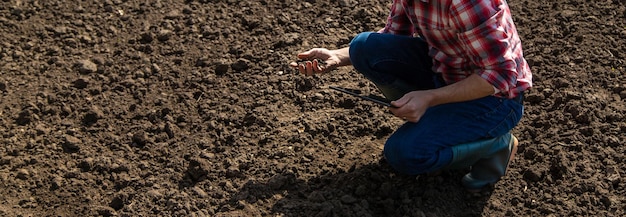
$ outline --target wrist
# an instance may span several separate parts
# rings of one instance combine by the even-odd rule
[[[426,94],[423,95],[424,99],[423,100],[428,103],[426,104],[430,107],[436,106],[444,103],[441,99],[440,89],[433,89],[429,90],[425,90]]]
[[[338,58],[339,62],[338,61],[338,66],[346,66],[351,65],[351,62],[349,54],[349,47],[344,47],[346,48],[343,48],[335,50],[332,51],[334,55]]]

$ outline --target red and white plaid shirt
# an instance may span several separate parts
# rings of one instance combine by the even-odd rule
[[[430,49],[429,54],[433,59],[433,70],[441,74],[445,81],[450,84],[464,79],[473,73],[476,73],[493,85],[496,90],[496,96],[508,98],[514,98],[521,92],[532,87],[532,75],[529,67],[523,56],[522,45],[511,15],[510,10],[505,0],[480,0],[476,1],[462,0],[393,0],[390,13],[385,28],[380,32],[403,35],[420,35],[429,45]]]

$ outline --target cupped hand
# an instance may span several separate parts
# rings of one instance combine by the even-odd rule
[[[433,97],[433,96],[426,91],[414,91],[406,94],[399,99],[390,103],[397,108],[390,108],[391,112],[396,116],[410,122],[417,123],[425,112],[430,107],[430,103]]]
[[[290,66],[299,70],[299,72],[308,76],[315,74],[321,73],[325,73],[333,70],[338,67],[340,60],[337,54],[330,50],[323,48],[315,48],[308,51],[301,53],[296,56],[303,61],[293,62],[290,63]]]

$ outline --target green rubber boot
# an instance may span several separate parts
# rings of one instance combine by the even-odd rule
[[[458,169],[471,166],[470,172],[463,177],[462,184],[469,192],[480,192],[486,187],[495,184],[501,177],[505,175],[509,162],[513,159],[514,155],[517,150],[517,139],[509,133],[492,139],[485,140],[459,145],[452,148],[453,152],[453,158],[452,163],[446,168],[451,169]]]

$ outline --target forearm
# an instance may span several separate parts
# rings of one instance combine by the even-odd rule
[[[494,94],[494,87],[486,80],[476,74],[472,74],[472,75],[461,81],[436,89],[429,90],[431,97],[429,105],[432,106],[449,103],[459,102],[472,100],[492,95]]]
[[[347,66],[352,65],[351,62],[349,54],[349,47],[344,47],[346,48],[342,48],[335,50],[331,51],[336,54],[336,55],[339,59],[339,62],[337,66]]]

